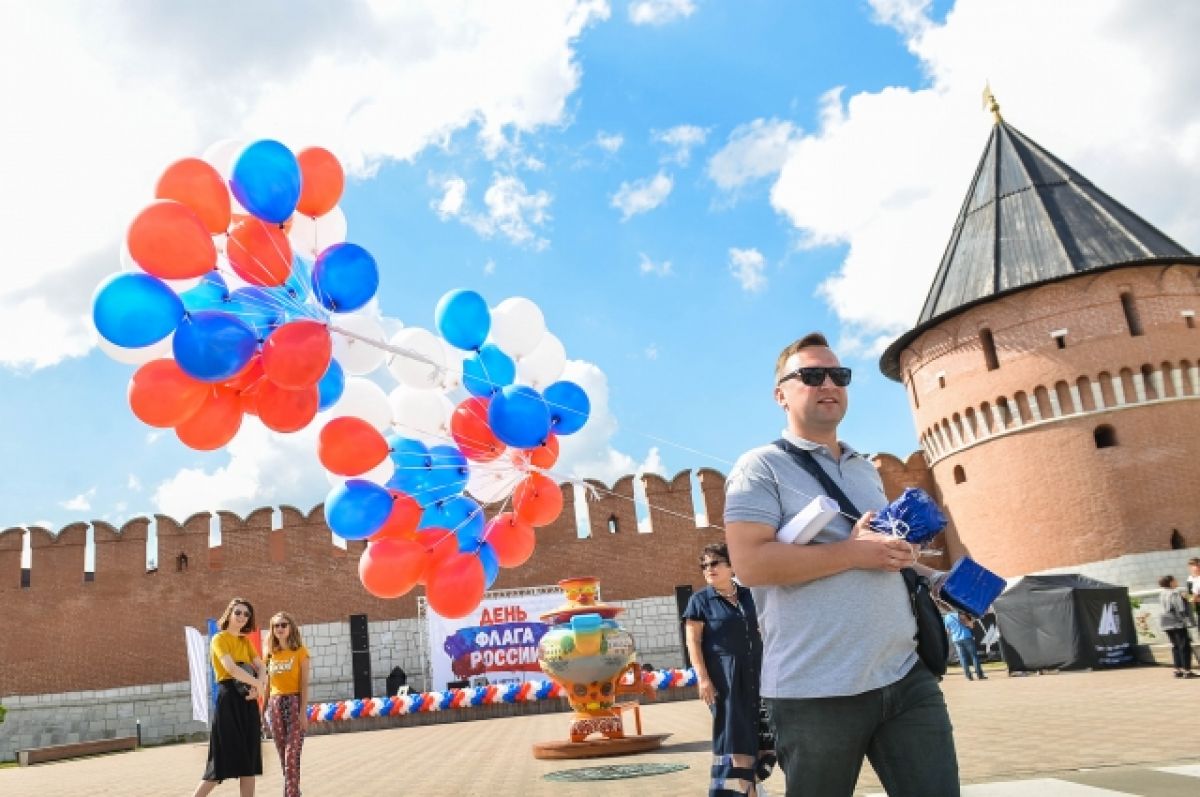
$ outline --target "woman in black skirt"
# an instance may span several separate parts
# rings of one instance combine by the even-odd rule
[[[267,682],[263,662],[251,644],[248,635],[257,632],[254,610],[249,602],[241,598],[233,598],[218,622],[220,630],[212,639],[210,645],[211,661],[218,687],[215,714],[212,720],[207,765],[201,781],[194,793],[194,797],[207,795],[226,778],[239,778],[240,796],[250,797],[255,791],[255,776],[262,775],[261,726],[258,697],[266,694]]]
[[[714,543],[704,547],[699,564],[708,587],[693,594],[683,614],[688,652],[697,675],[699,696],[708,705],[713,716],[713,760],[709,792],[710,797],[759,794],[758,781],[769,774],[774,763],[774,751],[760,744],[760,708],[759,685],[762,645],[755,606],[749,589],[734,582],[727,548],[724,543]]]

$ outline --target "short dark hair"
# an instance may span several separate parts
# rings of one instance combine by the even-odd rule
[[[1158,583],[1161,588],[1170,588],[1171,583],[1176,580],[1173,576],[1169,575],[1165,575],[1158,579]]]
[[[775,368],[775,383],[783,376],[783,370],[789,358],[794,354],[806,348],[815,347],[829,348],[828,339],[820,332],[811,332],[793,342],[784,348],[778,356]]]
[[[1187,565],[1200,566],[1200,557],[1193,557],[1188,560]]]
[[[727,545],[721,542],[707,544],[702,550],[700,556],[701,562],[707,557],[710,559],[718,558],[726,563],[730,562]]]

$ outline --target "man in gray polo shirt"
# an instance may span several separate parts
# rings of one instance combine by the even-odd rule
[[[902,540],[874,533],[867,526],[870,516],[888,503],[874,466],[837,437],[837,428],[848,408],[849,369],[842,368],[823,335],[814,332],[783,349],[776,364],[774,396],[788,420],[783,439],[808,452],[864,515],[856,525],[840,514],[806,546],[776,542],[775,532],[825,490],[790,454],[771,444],[746,452],[732,469],[726,487],[725,525],[728,548],[739,580],[752,588],[765,639],[760,692],[770,708],[780,766],[785,775],[788,797],[850,797],[866,755],[890,797],[959,797],[958,770],[951,725],[938,681],[918,660],[914,638],[917,629],[900,569],[914,564],[913,548]],[[938,587],[944,574],[916,565]]]

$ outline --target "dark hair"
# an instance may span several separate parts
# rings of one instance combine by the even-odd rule
[[[789,358],[794,354],[806,348],[815,347],[830,348],[827,338],[821,332],[811,332],[793,342],[784,348],[778,356],[775,368],[775,381],[777,382],[783,374],[783,370]]]
[[[722,561],[729,563],[730,559],[728,552],[727,545],[721,541],[717,543],[710,543],[703,548],[700,555],[700,561],[704,560],[706,556],[710,559],[718,558]]]
[[[244,606],[249,612],[249,616],[241,631],[245,633],[257,630],[256,617],[252,604],[248,601],[239,597],[235,597],[229,603],[218,621],[218,627],[223,631],[228,629],[230,618],[235,607],[239,605]]]
[[[1187,565],[1200,566],[1200,557],[1193,557],[1188,560]]]
[[[1171,575],[1166,575],[1159,578],[1158,583],[1161,588],[1170,588],[1171,583],[1176,579]]]

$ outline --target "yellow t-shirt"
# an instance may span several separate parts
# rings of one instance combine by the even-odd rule
[[[270,695],[296,694],[300,693],[302,662],[310,658],[306,647],[301,646],[295,650],[286,649],[271,651],[267,667],[270,679]]]
[[[211,661],[216,681],[221,681],[232,677],[226,669],[220,659],[223,654],[229,654],[236,663],[252,664],[257,654],[248,638],[226,631],[220,631],[212,639],[210,645]]]

